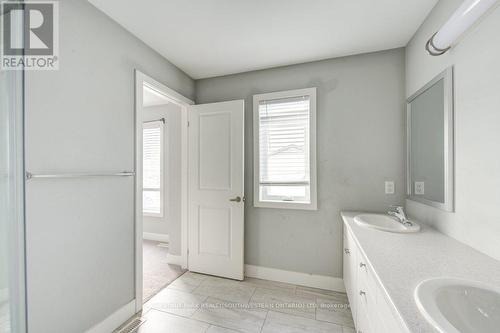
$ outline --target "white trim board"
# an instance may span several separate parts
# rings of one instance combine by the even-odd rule
[[[167,253],[167,255],[166,260],[168,264],[178,265],[181,266],[182,268],[186,268],[187,267],[182,267],[183,266],[183,262],[182,257],[181,255],[174,255],[170,253]]]
[[[160,242],[164,242],[168,243],[169,241],[169,236],[168,234],[152,233],[147,232],[143,232],[143,239],[148,240],[156,241]]]
[[[255,278],[273,281],[288,283],[303,286],[316,288],[341,292],[345,292],[345,289],[343,279],[334,277],[310,274],[306,273],[296,272],[277,269],[251,265],[245,265],[245,276]]]
[[[122,325],[133,316],[134,316],[135,312],[136,303],[135,298],[134,300],[125,305],[121,308],[116,311],[108,317],[85,332],[88,333],[108,333],[112,332],[116,329]]]

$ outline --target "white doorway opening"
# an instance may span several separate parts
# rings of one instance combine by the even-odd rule
[[[136,144],[135,151],[136,170],[135,231],[135,286],[136,312],[140,311],[144,301],[150,298],[183,272],[187,267],[187,172],[188,168],[187,149],[187,107],[195,103],[143,73],[135,70],[135,98],[136,102],[135,127]]]
[[[239,100],[199,105],[143,73],[136,71],[135,87],[136,107],[136,142],[135,155],[136,179],[135,218],[136,222],[135,253],[135,282],[136,312],[141,311],[144,297],[143,280],[143,239],[152,235],[154,241],[168,243],[168,263],[190,271],[239,280],[244,279],[244,100]],[[150,228],[151,219],[162,220],[169,219],[168,228],[168,237],[164,239],[154,230],[144,233],[146,227]],[[168,142],[164,157],[158,148],[161,143]]]

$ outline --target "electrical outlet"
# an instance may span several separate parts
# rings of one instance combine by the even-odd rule
[[[395,186],[394,181],[385,181],[385,194],[394,194],[395,192]]]
[[[415,182],[414,190],[416,195],[424,195],[425,191],[425,182],[421,181],[419,182]]]

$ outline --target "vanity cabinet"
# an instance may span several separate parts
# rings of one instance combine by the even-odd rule
[[[347,226],[344,225],[344,231],[343,240],[344,244],[343,253],[343,275],[345,287],[348,297],[357,333],[402,333],[408,331],[395,310],[382,287],[378,282],[374,271],[361,250]]]
[[[354,245],[353,240],[349,232],[344,232],[344,237],[343,241],[344,245],[343,253],[343,276],[346,292],[349,298],[351,310],[354,319],[356,317],[357,303],[355,298],[351,298],[350,295],[353,295],[356,291],[356,287],[355,283],[357,276],[356,262],[357,262],[356,255],[356,251],[357,247]]]

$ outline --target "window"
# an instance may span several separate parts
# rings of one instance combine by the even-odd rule
[[[254,95],[254,206],[258,207],[304,209],[316,210],[316,196],[316,88],[311,88],[282,92]]]
[[[150,216],[163,217],[163,158],[163,148],[164,144],[163,137],[163,121],[143,122],[143,215]]]

